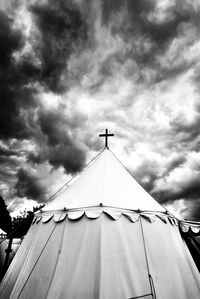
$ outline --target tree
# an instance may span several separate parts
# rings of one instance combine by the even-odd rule
[[[27,232],[33,220],[34,216],[34,212],[35,212],[41,209],[44,205],[39,205],[41,206],[33,207],[33,211],[26,211],[21,212],[21,215],[13,218],[12,221],[12,232],[11,234],[13,238],[20,238],[24,236]]]
[[[0,228],[5,231],[5,232],[10,233],[10,232],[12,228],[11,216],[10,215],[7,209],[7,207],[2,197],[0,195]]]

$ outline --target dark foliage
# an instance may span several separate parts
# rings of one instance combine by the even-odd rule
[[[6,232],[9,233],[11,231],[12,227],[11,218],[9,213],[7,209],[7,207],[2,197],[0,195],[0,228]]]
[[[11,237],[14,238],[20,238],[24,236],[25,236],[29,229],[34,217],[34,212],[35,212],[41,209],[44,205],[39,205],[41,206],[33,207],[33,211],[25,211],[21,213],[21,216],[14,217],[12,221],[12,230]]]

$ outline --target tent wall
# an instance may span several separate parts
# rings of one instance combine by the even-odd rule
[[[171,298],[175,299],[192,298],[198,298],[200,295],[200,276],[192,258],[179,232],[178,227],[164,224],[157,221],[153,224],[153,229],[146,221],[142,220],[149,263],[150,271],[153,278],[157,296],[157,298],[166,299]]]
[[[89,219],[85,216],[78,220],[72,221],[67,218],[58,224],[51,220],[45,224],[41,222],[33,224],[28,234],[25,238],[10,267],[0,287],[0,298],[23,299],[54,299],[73,299],[111,299],[132,298],[146,295],[151,293],[151,288],[149,282],[149,273],[152,276],[157,299],[200,299],[200,280],[198,271],[184,243],[181,238],[177,227],[158,219],[153,224],[140,217],[139,221],[133,223],[126,217],[122,215],[116,222],[104,213],[97,219]],[[144,298],[151,299],[150,295]]]

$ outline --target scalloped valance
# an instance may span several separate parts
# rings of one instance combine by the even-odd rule
[[[159,219],[165,223],[169,223],[174,226],[174,225],[178,226],[178,221],[173,217],[165,213],[153,212],[138,212],[125,210],[121,210],[112,208],[107,208],[104,207],[100,208],[91,209],[90,208],[80,209],[68,210],[70,211],[63,210],[47,212],[42,212],[35,215],[34,219],[32,224],[41,222],[46,223],[51,220],[54,220],[55,222],[59,222],[63,221],[66,217],[71,220],[78,220],[85,216],[89,219],[96,219],[100,217],[103,213],[107,215],[113,220],[117,220],[123,215],[129,219],[130,221],[134,223],[138,221],[140,217],[144,218],[145,219],[151,223],[153,223],[158,219]]]
[[[181,231],[185,233],[190,232],[188,231],[192,231],[195,234],[199,235],[200,233],[200,223],[195,223],[183,221],[180,221],[179,223]]]

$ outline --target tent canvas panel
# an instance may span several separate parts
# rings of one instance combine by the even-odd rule
[[[138,222],[133,226],[130,225],[131,222],[126,218],[122,216],[119,220],[115,221],[111,220],[107,215],[102,214],[102,216],[95,220],[88,219],[85,217],[76,222],[69,222],[68,227],[68,233],[63,244],[64,250],[59,259],[56,274],[47,298],[65,298],[67,293],[68,298],[130,298],[132,295],[137,296],[142,293],[146,294],[150,292],[146,270],[146,266],[144,258],[140,253],[142,243],[142,239],[139,230]],[[64,278],[57,279],[64,270],[65,272]],[[140,268],[140,275],[137,275],[138,268]],[[64,265],[68,265],[67,269]]]
[[[161,221],[156,221],[150,226],[147,221],[141,218],[145,239],[145,241],[150,270],[153,278],[157,296],[157,298],[167,299],[170,298],[176,299],[191,298],[198,298],[200,293],[200,279],[198,271],[181,237],[177,226],[167,225]],[[174,282],[169,284],[169,281]]]
[[[62,226],[56,225],[56,223],[52,221],[49,221],[47,226],[41,222],[32,226],[39,226],[39,229],[30,249],[27,255],[16,282],[11,294],[10,298],[29,298],[23,295],[26,294],[26,288],[29,284],[30,280],[36,283],[34,289],[29,288],[27,296],[30,296],[30,289],[32,294],[34,294],[34,299],[38,292],[43,294],[47,291],[56,262],[57,254],[60,247],[60,241],[63,235],[63,230]],[[52,234],[56,234],[56,240],[52,238]],[[42,270],[38,272],[38,265],[40,265]]]

